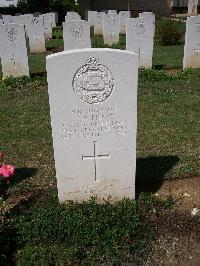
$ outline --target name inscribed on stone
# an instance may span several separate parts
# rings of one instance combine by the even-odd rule
[[[75,109],[71,110],[70,114],[70,118],[69,122],[62,124],[60,132],[62,139],[76,139],[85,138],[98,137],[100,138],[104,136],[114,136],[127,135],[129,131],[129,126],[127,121],[119,120],[116,118],[117,114],[117,107],[106,107],[102,108],[98,106],[97,108]]]

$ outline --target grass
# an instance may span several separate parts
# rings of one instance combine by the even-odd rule
[[[124,200],[113,205],[107,202],[99,206],[94,199],[83,204],[71,203],[64,205],[58,203],[54,165],[47,87],[45,72],[45,58],[48,53],[35,55],[29,54],[31,78],[8,79],[0,82],[0,97],[1,101],[0,110],[1,123],[0,138],[0,149],[6,153],[5,163],[16,165],[16,174],[9,186],[5,184],[0,187],[0,241],[0,265],[7,265],[15,263],[19,265],[53,265],[82,264],[97,265],[101,264],[142,263],[148,254],[152,242],[156,235],[155,219],[164,213],[170,212],[174,202],[171,197],[165,201],[158,199],[153,195],[140,192],[146,191],[155,192],[166,179],[185,178],[189,177],[200,172],[198,159],[200,143],[199,136],[199,119],[200,115],[199,102],[200,70],[194,70],[183,71],[172,75],[164,70],[164,66],[181,67],[183,44],[177,46],[169,47],[156,46],[153,59],[156,69],[139,71],[138,102],[137,168],[136,177],[136,188],[138,197],[136,201]],[[56,39],[48,42],[49,47],[53,48],[59,46],[62,40]],[[93,46],[99,46],[103,45],[101,37],[93,36]],[[121,34],[120,43],[117,47],[123,49],[126,40]]]
[[[150,204],[155,198],[145,194],[144,201],[140,205],[140,199],[136,201],[123,201],[113,206],[107,203],[102,206],[93,201],[89,203],[80,204],[59,205],[57,199],[51,132],[46,77],[36,77],[32,78],[10,79],[0,83],[1,109],[0,107],[1,125],[0,137],[1,141],[1,148],[6,154],[6,163],[17,165],[16,175],[9,187],[4,187],[2,194],[4,199],[11,198],[18,207],[9,213],[2,208],[2,223],[0,227],[1,239],[1,256],[2,262],[8,263],[17,251],[16,259],[20,265],[48,265],[52,260],[55,264],[70,263],[111,263],[140,261],[144,254],[140,252],[146,250],[155,233],[152,225],[146,222],[146,216],[142,216],[141,209],[145,208],[145,213],[151,213],[155,207]],[[137,181],[138,187],[145,187],[154,192],[166,178],[187,177],[199,172],[199,131],[198,127],[199,113],[199,91],[200,75],[199,71],[187,71],[175,76],[167,75],[164,71],[148,70],[141,70],[139,78],[138,122],[137,155]],[[157,212],[161,212],[159,206]]]

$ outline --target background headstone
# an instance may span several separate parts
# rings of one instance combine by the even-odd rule
[[[95,11],[88,11],[88,21],[91,27],[92,26],[94,25],[94,19]]]
[[[128,20],[127,19],[127,24],[126,45],[126,50],[134,52],[138,54],[139,58],[139,67],[150,68],[152,67],[153,47],[154,41],[153,43],[154,30],[153,21],[145,18],[133,18]]]
[[[78,49],[89,48],[91,47],[90,32],[90,26],[88,22],[83,20],[78,20],[80,21],[75,20],[77,21],[68,21],[63,23],[63,31],[64,45],[64,49],[65,51],[73,49]]]
[[[152,12],[141,12],[143,13],[139,13],[139,18],[143,18],[148,19],[151,21],[152,21],[154,29],[154,35],[155,33],[155,14]]]
[[[138,56],[132,53],[124,51],[109,49],[82,49],[51,55],[47,57],[47,71],[52,130],[57,181],[59,199],[62,203],[67,200],[76,200],[81,201],[90,199],[91,196],[97,196],[99,201],[105,199],[120,200],[126,197],[133,199],[135,195],[136,142],[137,112],[137,91],[138,69]]]
[[[125,34],[126,34],[126,23],[128,19],[130,19],[131,16],[130,11],[120,11],[119,13],[120,29],[120,33]]]
[[[197,15],[198,0],[188,0],[188,14],[191,15]]]
[[[117,14],[117,10],[108,10],[108,14]]]
[[[55,27],[56,27],[56,22],[55,13],[51,12],[46,14],[48,16],[49,16],[50,21],[51,21],[52,28]]]
[[[26,25],[29,38],[29,42],[30,52],[35,53],[39,53],[44,52],[46,51],[45,44],[45,38],[44,33],[43,20],[41,16],[39,17],[34,17],[29,20]]]
[[[45,39],[52,39],[52,22],[50,16],[48,14],[44,14],[40,16],[43,18],[43,24],[45,36]]]
[[[112,13],[108,14],[105,14],[103,20],[103,32],[104,44],[112,45],[112,44],[120,42],[119,41],[119,32],[120,28],[119,21],[119,15],[116,13]]]
[[[103,16],[106,14],[103,12],[98,12],[96,11],[93,17],[94,27],[94,34],[99,35],[103,35]]]
[[[185,43],[184,52],[183,67],[186,68],[200,68],[200,16],[197,16],[193,17],[188,17],[186,22],[186,26]]]
[[[81,20],[81,17],[78,13],[74,12],[67,12],[67,15],[65,17],[65,21],[80,20]]]
[[[4,25],[0,25],[0,32],[1,48],[3,52],[1,55],[1,61],[3,74],[3,78],[9,77],[11,76],[15,77],[24,76],[29,76],[29,70],[27,52],[25,34],[24,26],[23,25],[11,24],[8,24]]]
[[[8,15],[2,15],[3,20],[4,24],[9,24],[14,22],[14,16]]]

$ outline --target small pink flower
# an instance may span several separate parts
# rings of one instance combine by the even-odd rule
[[[14,173],[14,166],[10,165],[3,164],[1,168],[0,169],[0,175],[4,175],[2,176],[6,178],[4,179],[10,180],[10,175],[11,177]]]
[[[0,163],[4,158],[4,153],[0,151]]]

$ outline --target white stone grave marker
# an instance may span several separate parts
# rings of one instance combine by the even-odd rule
[[[139,18],[143,18],[148,19],[153,23],[153,27],[154,33],[155,35],[155,22],[156,22],[155,18],[155,14],[152,12],[141,12],[143,13],[139,13]]]
[[[199,0],[188,0],[188,14],[191,15],[197,15],[198,1]]]
[[[200,68],[200,16],[196,16],[194,17],[188,17],[186,23],[185,46],[184,49],[183,68]]]
[[[38,17],[42,17],[43,19],[43,28],[44,26],[45,39],[52,39],[52,22],[50,16],[48,14],[44,14]]]
[[[103,30],[104,44],[112,45],[112,44],[120,42],[119,41],[119,33],[120,29],[119,20],[119,15],[114,13],[110,13],[112,14],[105,14],[103,20]]]
[[[93,17],[94,27],[94,34],[99,35],[103,35],[103,16],[106,14],[103,12],[98,12],[96,11]]]
[[[90,25],[90,26],[94,26],[94,16],[96,11],[88,11],[88,21]]]
[[[29,76],[29,70],[27,52],[25,34],[25,30],[23,25],[11,24],[7,24],[5,25],[0,25],[0,36],[2,53],[1,56],[1,61],[3,74],[3,78],[9,77],[11,76],[15,77],[24,76]]]
[[[80,21],[68,21],[63,23],[63,31],[64,45],[64,49],[65,51],[75,49],[91,48],[90,31],[90,26],[88,22],[83,20],[78,20]]]
[[[139,67],[150,68],[152,67],[153,47],[153,43],[154,29],[152,20],[147,19],[143,18],[135,18],[127,20],[127,24],[126,45],[126,50],[134,52],[138,54],[139,56]]]
[[[9,24],[14,22],[14,16],[10,15],[2,15],[3,20],[4,24]]]
[[[108,14],[117,14],[117,10],[108,10]]]
[[[43,20],[41,16],[39,17],[34,17],[29,20],[26,24],[26,26],[29,38],[29,42],[30,52],[35,53],[41,53],[46,51],[45,44],[45,37],[44,33]]]
[[[74,12],[67,12],[67,15],[65,17],[65,21],[80,20],[81,20],[81,17],[78,13]]]
[[[130,20],[130,11],[121,11],[119,12],[120,28],[120,33],[125,34],[126,34],[126,23],[129,18]]]
[[[69,200],[74,200],[81,201],[90,199],[90,197],[95,196],[101,201],[110,197],[114,200],[120,200],[126,197],[133,199],[135,195],[136,144],[137,110],[137,90],[138,68],[138,56],[133,53],[119,50],[107,49],[82,49],[51,55],[47,57],[47,71],[52,130],[57,181],[59,200],[62,202]]]

